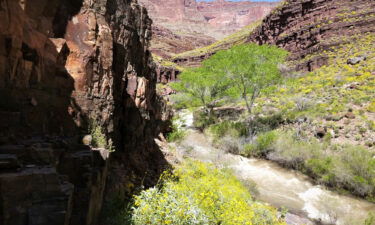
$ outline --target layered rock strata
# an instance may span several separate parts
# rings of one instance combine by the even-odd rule
[[[0,5],[0,203],[0,224],[9,225],[53,225],[97,224],[106,193],[131,192],[134,187],[142,183],[146,186],[153,184],[166,163],[154,140],[161,133],[167,128],[170,114],[166,112],[166,105],[156,94],[155,89],[156,77],[148,48],[151,35],[151,22],[145,9],[139,6],[135,1],[111,0],[92,1],[88,0],[70,0],[66,1],[54,0],[23,1],[1,0]],[[82,137],[87,134],[90,126],[95,126],[101,134],[105,141],[105,145],[98,148],[82,144]],[[109,149],[115,151],[109,157]]]
[[[296,62],[297,69],[308,70],[312,70],[325,64],[328,59],[322,54],[318,54],[332,47],[345,43],[350,42],[352,37],[358,35],[375,32],[375,2],[370,0],[360,0],[356,1],[346,0],[288,0],[280,7],[264,19],[262,24],[248,39],[249,42],[255,42],[261,44],[274,44],[290,51],[291,55],[290,59]]]
[[[147,8],[155,24],[165,27],[175,33],[186,33],[194,35],[204,34],[205,35],[220,39],[229,34],[253,22],[261,19],[271,11],[278,3],[262,2],[250,2],[252,1],[235,2],[220,0],[208,2],[204,1],[198,2],[194,0],[141,0],[140,2]]]
[[[346,0],[287,0],[263,19],[262,24],[247,38],[246,42],[251,42],[261,44],[274,44],[291,52],[290,56],[290,60],[297,70],[302,70],[311,71],[327,63],[327,58],[323,52],[331,48],[343,44],[351,42],[355,37],[363,34],[375,32],[375,2],[368,0],[360,0],[356,1]],[[216,52],[211,52],[198,55],[175,58],[174,62],[182,66],[198,66],[201,62]]]

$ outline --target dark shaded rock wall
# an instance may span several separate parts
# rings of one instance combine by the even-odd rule
[[[146,186],[153,184],[166,163],[154,140],[161,133],[168,127],[169,114],[165,103],[156,95],[155,88],[156,78],[153,64],[150,59],[148,45],[151,35],[151,22],[145,9],[132,0],[102,0],[98,1],[82,0],[52,0],[24,1],[0,0],[0,224],[8,225],[97,224],[104,198],[107,193],[131,192],[132,188],[142,183]],[[98,149],[82,144],[82,136],[88,133],[88,126],[95,120],[107,138],[108,145],[112,145],[116,151],[108,157],[108,149]]]

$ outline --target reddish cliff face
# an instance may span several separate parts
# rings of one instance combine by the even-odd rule
[[[291,52],[290,59],[296,67],[297,70],[312,70],[321,66],[327,63],[327,57],[320,53],[333,47],[348,42],[357,35],[375,32],[375,2],[370,0],[360,0],[356,1],[348,0],[289,0],[284,2],[276,9],[263,19],[262,24],[255,29],[247,38],[246,42],[254,42],[260,44],[273,44],[283,48]],[[213,52],[175,58],[174,62],[184,66],[197,66],[205,59],[216,52]],[[224,50],[230,46],[223,46]]]
[[[198,13],[202,15],[209,25],[210,28],[213,27],[215,32],[215,36],[220,38],[224,36],[234,32],[245,26],[250,24],[263,18],[277,5],[277,3],[257,2],[250,2],[246,1],[240,2],[233,2],[221,0],[210,2],[198,2],[197,5]]]
[[[261,44],[267,43],[274,44],[286,49],[291,52],[290,60],[295,61],[297,69],[308,70],[312,70],[325,64],[327,59],[321,52],[335,46],[351,41],[351,38],[362,34],[375,32],[375,2],[371,0],[305,0],[288,0],[282,6],[264,19],[262,25],[248,38],[248,42],[255,42]]]
[[[269,13],[278,3],[256,2],[229,2],[221,0],[210,2],[197,2],[194,0],[141,0],[140,2],[147,8],[155,24],[163,26],[175,32],[190,33],[188,34],[198,33],[213,37],[217,39],[222,38],[226,35],[240,29],[240,28],[260,19]]]
[[[151,32],[151,22],[145,9],[139,6],[135,1],[109,0],[94,1],[88,0],[54,0],[24,1],[0,0],[0,11],[0,225],[67,225],[98,224],[104,193],[128,192],[130,187],[142,183],[147,186],[154,182],[165,163],[163,156],[153,141],[166,127],[169,116],[165,105],[156,94],[155,87],[156,77],[148,48]],[[112,145],[116,151],[108,158],[109,148],[94,148],[88,144],[89,136],[83,144],[82,137],[88,133],[89,124],[95,124],[104,135],[108,146]]]
[[[214,38],[201,34],[201,35],[174,33],[170,30],[164,27],[153,24],[152,29],[152,37],[150,49],[152,53],[162,57],[163,58],[169,58],[175,54],[181,53],[187,51],[197,48],[206,46],[212,44],[215,40]]]

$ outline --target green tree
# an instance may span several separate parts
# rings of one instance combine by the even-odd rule
[[[219,74],[214,72],[212,67],[203,66],[198,68],[189,69],[185,71],[179,76],[180,82],[174,83],[173,82],[172,87],[178,91],[188,95],[191,99],[191,101],[198,100],[203,107],[211,114],[213,109],[226,95],[225,91],[229,88],[230,82],[224,77]]]
[[[222,50],[203,62],[201,67],[187,70],[180,75],[181,82],[176,83],[172,85],[177,91],[184,93],[191,97],[191,101],[198,100],[210,113],[219,102],[227,97],[240,97],[245,101],[248,112],[251,113],[254,102],[264,89],[277,83],[281,78],[280,72],[277,66],[285,60],[287,52],[275,46],[265,45],[260,46],[255,44],[246,44],[233,47],[228,50]]]
[[[232,95],[240,97],[245,101],[248,112],[251,113],[254,102],[264,89],[279,82],[281,78],[279,67],[278,69],[279,64],[283,63],[287,55],[286,51],[276,47],[268,45],[245,44],[236,46],[228,50],[220,51],[209,59],[204,62],[203,66],[208,67],[218,75],[215,76],[225,77],[231,81],[233,86],[232,86],[231,91]]]

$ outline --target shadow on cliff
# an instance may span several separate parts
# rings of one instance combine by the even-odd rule
[[[41,33],[32,23],[41,23],[54,20],[53,26],[59,36],[64,33],[67,24],[74,14],[78,12],[82,5],[82,1],[71,0],[74,7],[64,13],[68,7],[63,2],[55,17],[53,8],[57,4],[53,1],[36,4],[27,4],[24,11],[16,1],[8,1],[5,8],[0,8],[0,15],[7,15],[8,19],[0,22],[2,44],[4,51],[0,51],[0,57],[6,61],[1,61],[0,70],[0,114],[0,129],[3,136],[13,136],[14,141],[27,138],[36,135],[76,135],[80,129],[77,125],[77,118],[83,115],[78,108],[73,110],[71,96],[74,90],[74,79],[65,69],[66,60],[69,53],[67,46],[61,45],[59,53],[56,47],[56,43],[45,34]],[[27,30],[27,35],[21,31],[20,27]],[[41,5],[47,10],[40,10]]]
[[[113,173],[110,179],[108,191],[114,192],[126,197],[139,187],[150,187],[156,184],[160,176],[165,169],[170,167],[158,145],[156,144],[155,139],[159,138],[159,134],[167,132],[170,122],[161,120],[162,109],[160,100],[157,98],[155,88],[156,78],[155,73],[148,63],[150,55],[149,51],[144,52],[142,44],[139,42],[140,38],[135,32],[133,38],[129,40],[128,48],[126,50],[124,44],[113,43],[113,60],[114,83],[113,92],[115,103],[115,128],[118,132],[114,137],[120,150],[113,153],[112,161],[111,165]],[[132,82],[130,77],[124,83],[123,79],[125,70],[128,75],[133,73],[137,75],[137,78],[144,77],[150,82],[144,87],[145,89],[148,109],[146,110],[135,103],[136,93],[129,90],[137,91],[138,82]],[[128,65],[132,65],[132,72],[128,71]],[[135,186],[135,190],[127,187]]]
[[[13,145],[22,146],[22,153],[27,152],[27,156],[22,155],[21,164],[25,165],[31,161],[35,165],[56,167],[57,175],[67,176],[67,181],[75,185],[72,203],[72,220],[81,222],[71,224],[84,224],[91,204],[97,204],[90,213],[95,214],[100,211],[102,195],[105,186],[110,194],[111,190],[127,192],[130,181],[134,186],[143,185],[148,187],[155,184],[163,170],[168,164],[154,139],[163,131],[163,122],[158,118],[156,110],[155,83],[151,69],[147,64],[149,55],[138,55],[144,48],[138,37],[133,38],[133,45],[119,45],[114,42],[113,51],[114,64],[112,67],[114,71],[113,93],[115,111],[107,114],[114,117],[113,124],[105,124],[105,133],[115,137],[116,150],[110,158],[111,165],[107,177],[107,169],[93,157],[90,148],[81,144],[81,135],[86,134],[89,122],[88,113],[99,112],[106,106],[91,104],[93,97],[84,92],[77,95],[75,88],[75,78],[65,68],[70,51],[63,39],[67,31],[67,25],[82,8],[82,0],[61,1],[60,5],[55,12],[56,1],[43,0],[35,4],[26,5],[27,10],[22,9],[18,1],[8,1],[6,8],[0,8],[0,31],[0,145]],[[138,76],[148,76],[151,81],[148,91],[151,103],[147,120],[142,113],[130,95],[126,94],[120,86],[126,87],[127,81],[122,80],[129,62],[136,67]],[[48,162],[33,161],[32,153],[41,158],[51,151],[52,156],[59,155],[57,163],[53,157],[48,156]],[[52,20],[52,33],[46,34],[31,23],[48,26]],[[48,150],[29,152],[30,146],[35,143],[39,146],[46,144]],[[1,147],[0,154],[19,154],[16,152],[5,152]],[[25,199],[16,199],[20,202],[32,201],[26,195]],[[40,193],[31,187],[24,192]],[[3,211],[0,207],[0,221],[3,222]],[[28,212],[26,205],[22,210]],[[6,193],[0,193],[0,198]],[[16,210],[10,208],[7,212]],[[108,184],[104,185],[107,178]],[[56,142],[58,147],[54,148]]]
[[[74,15],[78,14],[83,4],[83,0],[64,0],[60,5],[57,11],[53,21],[53,32],[55,37],[59,37],[63,38],[65,35],[67,26],[69,21],[71,21]]]

